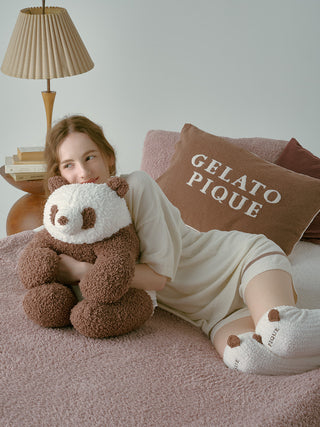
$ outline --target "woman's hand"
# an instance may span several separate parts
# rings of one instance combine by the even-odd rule
[[[58,266],[58,270],[57,277],[58,281],[64,284],[73,284],[80,281],[89,270],[92,266],[92,264],[85,262],[78,261],[71,257],[65,254],[58,255],[60,260]]]

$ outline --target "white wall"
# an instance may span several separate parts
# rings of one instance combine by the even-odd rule
[[[95,69],[83,75],[52,81],[51,88],[57,92],[54,110],[54,121],[70,113],[86,114],[104,127],[106,135],[118,152],[118,172],[129,172],[140,167],[143,138],[149,129],[180,130],[185,122],[190,122],[209,132],[232,137],[259,136],[289,140],[294,135],[305,148],[320,156],[319,134],[320,64],[319,42],[320,38],[320,0],[90,0],[52,0],[49,6],[62,6],[67,9],[95,63]],[[8,77],[0,73],[1,162],[5,156],[14,153],[18,145],[39,145],[44,143],[46,124],[44,109],[40,92],[46,89],[46,81],[29,81]],[[16,0],[2,4],[0,19],[0,61],[2,62],[19,10],[25,7],[42,5],[40,0]],[[5,220],[11,204],[24,193],[13,188],[1,178],[0,237],[5,236]]]

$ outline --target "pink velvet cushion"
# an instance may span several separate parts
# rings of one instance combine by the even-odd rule
[[[175,144],[180,140],[180,132],[167,131],[161,130],[151,130],[147,133],[144,144],[142,160],[141,165],[141,169],[148,173],[155,180],[165,172],[169,166],[170,160],[175,151]],[[278,158],[288,143],[288,141],[265,138],[254,137],[248,138],[235,138],[223,137],[223,139],[228,141],[251,152],[264,159],[270,162],[275,162]]]
[[[291,170],[295,172],[310,176],[314,178],[320,179],[320,159],[314,155],[309,151],[302,147],[296,139],[292,138],[276,162],[276,164]],[[312,241],[314,243],[320,244],[320,214],[318,214],[303,235],[304,240]]]

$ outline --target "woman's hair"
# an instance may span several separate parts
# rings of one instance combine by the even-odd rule
[[[45,189],[48,196],[48,186],[47,184],[50,177],[60,175],[59,166],[58,150],[59,146],[65,139],[68,135],[74,132],[84,133],[96,144],[99,150],[106,160],[113,158],[114,160],[110,168],[110,175],[115,175],[116,171],[115,160],[115,151],[105,137],[101,127],[84,116],[74,115],[65,118],[55,124],[48,133],[45,148],[45,157],[47,164],[47,171],[45,179]]]

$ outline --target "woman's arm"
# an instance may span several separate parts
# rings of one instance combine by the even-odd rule
[[[62,283],[71,284],[81,280],[88,271],[92,268],[92,264],[85,262],[80,262],[69,256],[62,253],[59,257],[58,274],[57,278]],[[155,272],[146,264],[136,264],[134,277],[130,287],[139,289],[160,291],[164,287],[168,279],[168,278]]]
[[[157,273],[153,270],[146,264],[136,264],[134,277],[132,282],[131,287],[139,289],[159,291],[163,289],[168,280],[168,278],[164,276]]]

